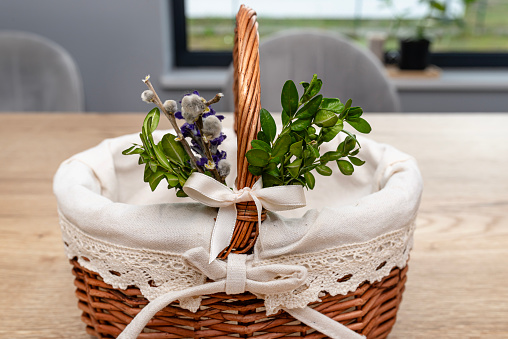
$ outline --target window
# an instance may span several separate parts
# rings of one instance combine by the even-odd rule
[[[260,26],[259,31],[261,39],[280,30],[291,28],[319,28],[339,32],[365,45],[367,44],[367,36],[372,32],[385,32],[388,36],[385,46],[387,50],[398,50],[398,37],[409,32],[426,12],[425,0],[356,0],[346,1],[324,0],[281,0],[277,1],[269,0],[244,1],[232,0],[168,0],[172,2],[176,66],[228,66],[232,59],[231,53],[236,12],[242,2],[256,9]],[[431,63],[443,67],[508,67],[508,40],[505,35],[508,30],[508,0],[439,0],[446,3],[447,7],[445,14],[449,21],[441,21],[441,25],[433,25],[429,30],[434,37],[431,58]]]

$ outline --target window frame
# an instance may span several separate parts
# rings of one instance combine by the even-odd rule
[[[172,5],[171,9],[172,13],[174,46],[175,66],[178,67],[226,67],[230,65],[232,61],[232,52],[226,51],[206,52],[208,51],[189,51],[187,41],[187,33],[185,11],[185,0],[169,0]]]
[[[170,8],[172,13],[174,46],[173,54],[175,55],[174,62],[176,67],[228,67],[232,61],[232,51],[216,51],[212,52],[204,51],[189,51],[187,41],[187,26],[185,14],[185,0],[168,0],[171,4]],[[455,52],[442,52],[430,53],[430,60],[431,64],[441,67],[448,68],[487,68],[508,67],[508,52],[465,52],[457,51]]]

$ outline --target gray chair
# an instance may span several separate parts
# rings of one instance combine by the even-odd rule
[[[15,31],[0,31],[0,111],[83,111],[84,99],[82,80],[78,69],[74,61],[67,51],[55,43],[43,37],[30,33]]]
[[[365,112],[400,112],[400,104],[398,94],[394,86],[387,77],[380,61],[368,50],[360,47],[340,35],[323,31],[314,31],[290,30],[281,32],[261,42],[260,47],[260,63],[261,105],[271,112],[281,112],[280,93],[284,82],[289,79],[294,80],[301,95],[303,89],[298,83],[302,81],[310,81],[314,73],[323,80],[323,86],[321,92],[325,97],[340,98],[344,103],[351,97],[354,106],[361,106]],[[230,80],[225,91],[229,94],[232,80]],[[227,108],[233,110],[231,99]]]

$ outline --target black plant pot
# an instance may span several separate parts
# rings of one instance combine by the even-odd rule
[[[429,49],[430,41],[426,39],[412,40],[414,39],[407,39],[403,40],[400,40],[400,52],[399,67],[400,69],[417,70],[422,70],[426,68],[429,64]]]

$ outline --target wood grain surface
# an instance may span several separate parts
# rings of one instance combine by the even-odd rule
[[[371,137],[378,141],[389,143],[417,158],[425,181],[425,187],[415,235],[415,245],[411,255],[407,287],[397,321],[390,338],[508,338],[508,114],[368,114],[368,118],[374,128]],[[52,188],[52,178],[59,164],[71,155],[95,145],[105,138],[139,132],[144,114],[0,114],[0,141],[2,158],[0,169],[0,338],[62,338],[91,339],[84,331],[76,301],[70,266],[64,254]],[[161,128],[169,128],[169,123],[161,122]],[[227,120],[232,124],[233,116],[227,116]]]

